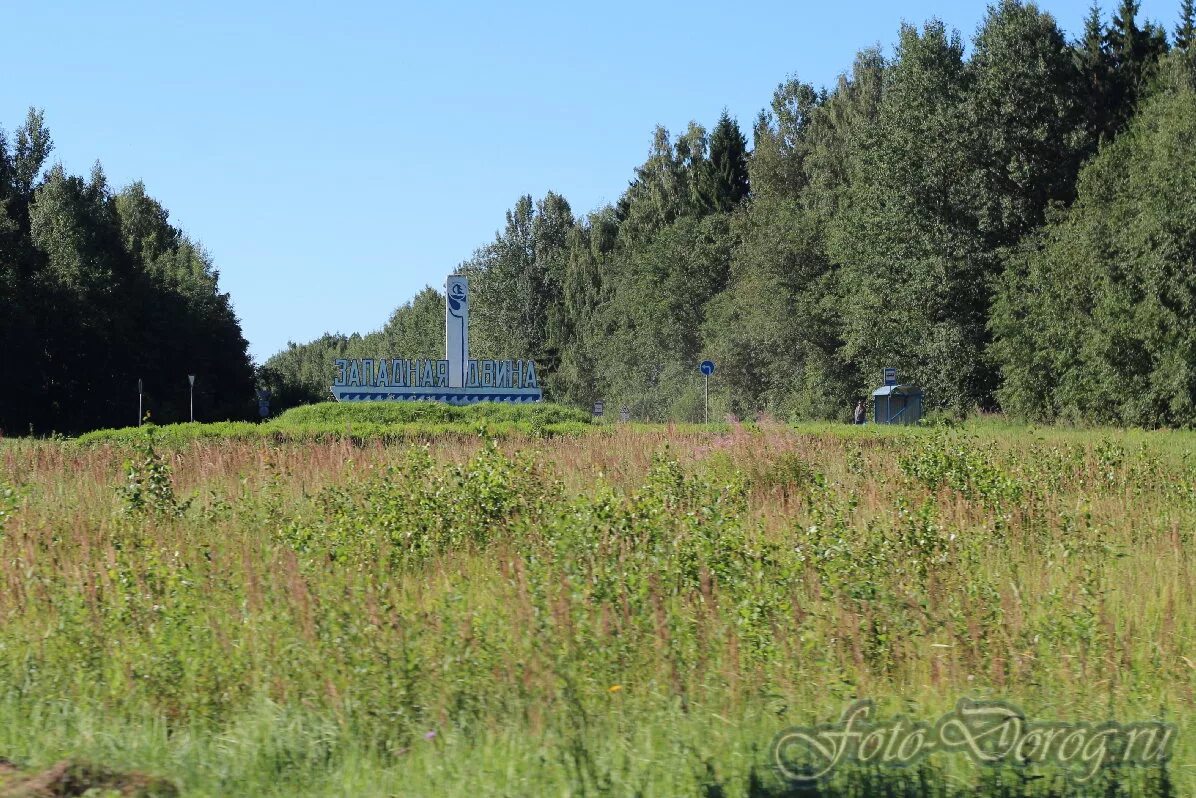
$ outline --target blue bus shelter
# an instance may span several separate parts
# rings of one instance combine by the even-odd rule
[[[923,416],[923,395],[920,388],[910,385],[886,385],[874,391],[873,396],[874,422],[878,424],[916,424]]]

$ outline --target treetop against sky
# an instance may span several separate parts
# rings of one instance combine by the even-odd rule
[[[558,191],[579,214],[617,200],[650,147],[652,128],[659,123],[680,134],[694,118],[709,127],[725,107],[747,130],[779,81],[792,74],[817,86],[831,85],[861,47],[894,45],[900,23],[940,17],[969,39],[986,12],[984,2],[866,0],[847,4],[764,3],[731,13],[724,4],[605,4],[600,8],[543,2],[512,5],[362,2],[322,8],[278,2],[253,5],[219,2],[187,7],[141,2],[101,6],[25,4],[9,12],[10,31],[53,31],[52,36],[13,35],[5,47],[17,79],[0,82],[0,124],[12,130],[28,107],[45,108],[56,144],[54,155],[71,173],[85,173],[98,158],[117,188],[139,179],[170,208],[172,221],[201,239],[211,254],[259,363],[292,340],[309,341],[327,330],[349,332],[377,329],[395,307],[442,278],[493,236],[516,197]],[[1071,36],[1081,34],[1086,0],[1056,0],[1043,4]],[[1168,0],[1144,0],[1141,15],[1172,27],[1177,4]],[[360,290],[328,291],[329,279]]]

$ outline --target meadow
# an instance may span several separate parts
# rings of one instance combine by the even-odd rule
[[[1196,795],[1195,653],[1196,433],[1026,428],[992,421],[924,429],[759,423],[697,426],[593,424],[571,410],[505,408],[492,417],[345,417],[343,413],[443,413],[446,409],[314,408],[297,418],[241,427],[191,425],[94,434],[77,440],[0,440],[0,758],[0,795],[82,794],[34,780],[58,767],[106,769],[91,794],[310,796],[470,795],[929,796]],[[987,768],[958,753],[936,753],[904,770],[845,764],[815,786],[794,789],[770,765],[770,742],[785,727],[831,722],[860,697],[874,699],[880,714],[935,721],[963,698],[1007,700],[1037,719],[1077,722],[1165,720],[1176,727],[1174,754],[1165,766],[1108,768],[1083,781],[1057,767]]]

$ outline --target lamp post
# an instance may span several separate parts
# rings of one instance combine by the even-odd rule
[[[190,374],[188,377],[190,385],[190,418],[191,422],[194,422],[194,401],[193,397],[194,393],[194,387],[196,375]]]

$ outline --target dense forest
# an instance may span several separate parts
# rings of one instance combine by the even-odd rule
[[[700,419],[702,390],[695,363],[708,357],[720,364],[711,392],[717,411],[796,418],[843,418],[889,366],[926,391],[928,406],[948,414],[997,409],[1022,418],[1181,426],[1196,418],[1196,27],[1193,0],[1182,0],[1173,29],[1140,20],[1135,0],[1123,0],[1108,18],[1094,5],[1078,38],[1070,41],[1051,15],[1031,4],[1007,0],[991,7],[969,46],[941,22],[902,27],[892,51],[863,49],[833,87],[818,88],[793,77],[780,84],[748,134],[725,112],[709,131],[694,121],[679,135],[657,127],[648,154],[616,204],[578,215],[560,194],[518,198],[495,238],[455,270],[471,275],[473,356],[536,359],[551,400],[586,406],[599,398],[642,419]],[[71,431],[135,423],[137,381],[145,383],[144,410],[162,422],[187,418],[188,374],[196,374],[195,413],[203,420],[251,415],[255,375],[238,322],[207,253],[178,229],[140,183],[114,193],[98,164],[87,179],[47,164],[53,145],[41,114],[34,112],[0,144],[0,431]],[[336,356],[441,357],[443,349],[443,296],[428,287],[370,335],[331,335],[279,352],[257,371],[257,384],[274,390],[276,409],[327,398]]]
[[[189,375],[195,375],[194,400],[197,420],[241,418],[253,410],[254,370],[228,297],[218,291],[218,275],[204,250],[168,222],[167,212],[138,182],[114,194],[98,162],[88,178],[68,175],[59,164],[46,168],[53,143],[41,112],[32,111],[10,138],[0,131],[0,432],[11,435],[32,432],[74,432],[103,426],[128,426],[138,423],[138,380],[144,387],[142,410],[157,422],[189,419]]]
[[[990,8],[970,47],[939,21],[902,28],[890,58],[878,48],[861,51],[835,86],[823,90],[793,78],[782,83],[752,126],[752,149],[737,122],[724,113],[710,131],[693,122],[680,136],[658,127],[648,156],[617,203],[579,217],[559,194],[517,200],[496,238],[458,268],[472,277],[474,297],[471,338],[476,356],[533,357],[541,364],[551,399],[584,405],[600,398],[646,419],[699,419],[702,386],[694,364],[709,356],[720,365],[711,389],[720,409],[742,415],[767,412],[786,418],[843,418],[890,365],[926,391],[928,405],[949,414],[990,408],[1037,420],[1078,419],[1151,426],[1196,424],[1196,54],[1193,1],[1183,0],[1173,31],[1139,19],[1137,2],[1124,0],[1107,21],[1094,5],[1079,38],[1070,42],[1051,15],[1030,4],[1007,0]],[[363,336],[330,335],[271,357],[261,374],[286,404],[326,398],[334,356],[438,356],[442,349],[442,297],[430,287],[396,312],[380,331]]]

